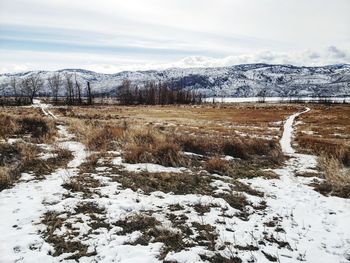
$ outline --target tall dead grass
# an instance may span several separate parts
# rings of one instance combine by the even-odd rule
[[[309,136],[303,136],[298,138],[298,143],[301,148],[306,149],[311,153],[320,156],[326,156],[329,158],[335,158],[344,165],[350,167],[350,147],[343,144],[339,144],[329,139],[320,138]]]
[[[11,179],[9,169],[6,167],[0,167],[0,191],[8,187],[11,183]]]
[[[45,142],[47,143],[52,142],[54,137],[57,133],[54,121],[44,117],[35,115],[31,116],[12,116],[8,114],[0,114],[0,138],[5,139],[12,136],[21,136],[23,139],[26,135],[29,139],[29,140],[37,143],[41,143]]]
[[[75,134],[82,143],[86,145],[89,150],[98,151],[104,151],[108,150],[113,149],[114,144],[119,141],[123,140],[124,135],[126,130],[125,127],[114,126],[103,123],[97,121],[93,121],[71,120],[69,123],[71,131]]]
[[[350,198],[350,170],[345,168],[341,162],[336,157],[330,157],[326,155],[322,155],[318,161],[318,165],[323,173],[325,180],[316,186],[316,190],[317,190],[323,194],[328,195],[328,194],[346,198]]]
[[[186,166],[189,164],[188,161],[182,153],[182,149],[177,143],[173,142],[171,138],[167,138],[165,135],[158,132],[154,130],[139,130],[128,132],[128,142],[125,151],[124,158],[127,162],[134,163],[143,163],[147,162],[160,164],[166,166]]]
[[[174,141],[178,143],[182,148],[185,151],[206,155],[229,155],[233,157],[238,158],[245,160],[251,159],[257,156],[263,156],[267,159],[274,164],[279,164],[285,159],[282,153],[278,141],[265,140],[256,138],[247,138],[233,137],[229,138],[211,137],[199,137],[184,135],[182,135],[175,137]]]

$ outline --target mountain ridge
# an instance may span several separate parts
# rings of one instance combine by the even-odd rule
[[[163,70],[125,71],[111,74],[101,73],[83,69],[63,69],[55,71],[30,71],[15,73],[4,73],[0,74],[0,84],[3,88],[3,93],[9,95],[11,91],[8,84],[10,79],[14,77],[21,79],[32,74],[40,73],[45,80],[54,73],[68,74],[76,74],[78,81],[82,83],[89,81],[95,93],[106,94],[110,95],[115,94],[124,79],[130,79],[131,83],[141,88],[150,81],[166,83],[172,88],[179,88],[188,90],[192,90],[207,96],[240,97],[256,96],[263,92],[268,96],[350,96],[350,64],[338,64],[312,67],[308,66],[298,66],[286,64],[275,64],[257,63],[255,64],[245,64],[221,67],[181,68],[171,68]],[[49,92],[46,81],[43,93]]]

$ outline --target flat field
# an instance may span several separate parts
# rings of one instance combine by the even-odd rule
[[[56,107],[36,100],[33,106],[21,107],[2,107],[0,115],[0,256],[4,262],[24,261],[59,262],[297,262],[347,262],[350,258],[350,227],[348,223],[350,216],[350,105],[244,103],[238,104],[207,104],[192,106],[64,106]]]

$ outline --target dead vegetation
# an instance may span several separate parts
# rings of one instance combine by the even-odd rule
[[[37,178],[50,173],[56,168],[64,165],[71,156],[69,152],[64,150],[56,149],[51,153],[56,157],[51,157],[45,160],[39,158],[39,154],[45,151],[36,144],[49,143],[53,143],[57,133],[54,121],[48,118],[41,116],[39,109],[27,108],[18,108],[5,107],[0,115],[0,139],[4,140],[0,144],[0,168],[3,172],[1,189],[10,187],[19,177],[21,173],[26,172],[34,173]],[[11,139],[14,141],[7,144],[7,139]]]
[[[336,158],[327,156],[328,155],[324,155],[318,159],[318,164],[322,172],[323,172],[324,180],[318,183],[314,184],[315,190],[316,190],[325,195],[332,195],[344,198],[350,198],[350,170],[344,167],[342,163]]]
[[[333,195],[345,198],[350,198],[350,174],[349,170],[350,164],[350,109],[349,105],[313,105],[312,110],[312,114],[304,114],[299,117],[299,125],[297,126],[298,132],[296,138],[297,145],[300,151],[319,156],[318,165],[320,172],[319,176],[323,177],[322,181],[312,183],[316,190],[325,195]],[[315,176],[315,174],[298,174],[302,176]]]
[[[207,224],[201,224],[194,221],[191,225],[195,232],[194,232],[189,228],[185,231],[178,228],[166,228],[155,218],[145,214],[131,214],[124,219],[118,220],[115,224],[123,229],[119,233],[123,235],[132,233],[139,230],[142,234],[134,241],[130,244],[136,245],[138,244],[143,245],[147,245],[150,243],[161,242],[164,244],[160,252],[159,259],[163,260],[169,252],[178,252],[188,247],[199,245],[206,247],[210,250],[214,250],[218,235],[216,232],[215,227]],[[175,223],[175,227],[179,225]]]
[[[302,122],[298,126],[298,131],[296,141],[301,151],[305,151],[319,156],[323,155],[329,158],[334,158],[341,162],[344,166],[350,166],[350,105],[335,105],[331,106],[319,105],[314,105],[312,109],[312,114],[302,114],[299,119]]]
[[[0,191],[6,188],[10,185],[11,181],[10,173],[8,168],[4,167],[0,167]]]
[[[19,137],[24,140],[27,140],[34,143],[48,143],[52,142],[57,133],[54,122],[50,119],[43,117],[39,115],[19,116],[15,116],[8,114],[0,114],[0,138],[6,139],[13,137]]]
[[[58,148],[54,149],[50,154],[48,158],[44,159],[40,158],[40,153],[42,153],[42,149],[34,144],[23,142],[19,142],[12,144],[4,143],[0,143],[0,169],[6,172],[2,178],[1,189],[8,188],[12,186],[19,178],[21,173],[31,173],[35,179],[43,179],[47,175],[59,168],[64,167],[73,157],[70,151]]]
[[[113,177],[114,180],[122,184],[123,187],[132,189],[132,190],[136,191],[140,189],[144,192],[148,194],[155,191],[161,191],[167,193],[171,192],[175,194],[190,194],[188,193],[208,194],[212,192],[212,188],[210,186],[211,179],[207,176],[201,174],[179,173],[132,173],[124,171],[120,171],[121,175],[117,177]]]

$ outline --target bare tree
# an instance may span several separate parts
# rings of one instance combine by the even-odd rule
[[[13,92],[15,99],[15,101],[17,101],[18,95],[18,83],[16,78],[14,77],[13,76],[10,80],[10,86]]]
[[[74,93],[73,86],[72,75],[68,73],[66,73],[65,75],[64,73],[65,80],[64,84],[66,89],[66,94],[67,102],[71,104],[74,102]]]
[[[131,84],[130,80],[126,79],[124,79],[121,86],[119,88],[118,93],[121,105],[128,105],[133,104],[133,95],[131,89]]]
[[[56,104],[58,103],[58,97],[59,91],[61,87],[62,83],[62,81],[61,77],[59,73],[56,73],[50,77],[48,77],[48,83],[51,90]]]
[[[76,74],[74,74],[75,84],[76,98],[77,96],[79,104],[82,104],[81,93],[81,88],[79,82],[77,80]]]
[[[266,101],[266,97],[267,91],[266,89],[262,89],[262,90],[258,92],[257,97],[258,95],[258,102],[263,103],[267,102]]]
[[[42,88],[44,84],[43,80],[40,75],[40,73],[36,73],[38,74],[32,74],[22,80],[20,85],[21,87],[21,89],[24,94],[24,95],[28,97],[31,103],[33,103],[33,100],[34,98]]]
[[[87,82],[87,88],[88,102],[89,105],[92,105],[93,102],[92,97],[92,90],[91,92],[90,82]]]

